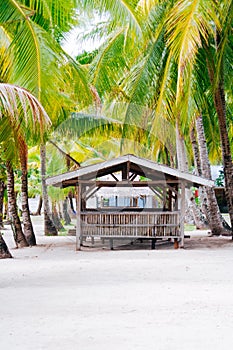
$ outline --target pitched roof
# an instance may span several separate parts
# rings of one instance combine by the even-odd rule
[[[176,181],[174,180],[184,181],[188,185],[203,186],[214,187],[214,182],[205,178],[175,169],[165,165],[159,164],[150,160],[142,158],[129,154],[120,157],[95,164],[78,168],[77,170],[72,171],[51,177],[46,180],[47,185],[51,185],[61,187],[65,187],[73,185],[81,180],[89,180],[98,178],[114,172],[120,171],[128,164],[129,171],[143,176],[152,180],[158,180],[169,182]]]

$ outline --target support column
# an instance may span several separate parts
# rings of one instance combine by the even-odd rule
[[[185,211],[185,183],[183,180],[181,183],[181,208],[180,222],[181,238],[181,242],[180,247],[183,248],[184,248],[184,229]]]
[[[81,235],[81,185],[80,183],[77,187],[76,185],[76,216],[77,220],[76,229],[76,251],[81,250],[81,239],[80,241]]]
[[[169,187],[168,194],[168,209],[171,213],[172,209],[173,211],[172,206],[172,192],[170,188]]]

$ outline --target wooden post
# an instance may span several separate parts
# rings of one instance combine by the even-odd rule
[[[175,188],[176,192],[175,193],[175,203],[174,210],[177,211],[178,211],[178,185],[176,185]]]
[[[81,214],[81,184],[77,185],[76,186],[76,216],[77,220],[76,229],[76,251],[81,250]]]
[[[152,238],[151,245],[151,249],[154,250],[155,248],[156,242],[156,238]]]
[[[184,229],[185,211],[185,183],[183,180],[181,183],[181,208],[180,213],[181,211],[180,218],[180,222],[181,238],[181,242],[180,247],[183,248],[184,248]]]
[[[171,211],[172,211],[172,192],[170,188],[169,187],[168,194],[168,210]]]
[[[178,249],[179,247],[179,243],[177,238],[175,238],[174,241],[174,249]]]
[[[111,237],[109,241],[110,243],[110,249],[113,250],[113,239]]]

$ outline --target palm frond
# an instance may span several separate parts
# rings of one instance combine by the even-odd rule
[[[32,20],[38,24],[42,27],[47,31],[53,31],[56,37],[64,32],[68,32],[71,28],[74,23],[76,23],[77,18],[76,11],[76,0],[68,0],[64,1],[56,0],[18,0],[22,4],[23,10],[25,7],[30,9],[31,13]]]
[[[7,117],[10,121],[11,124],[16,130],[20,128],[22,132],[22,127],[24,127],[30,130],[30,133],[39,135],[42,137],[46,128],[52,124],[49,117],[41,104],[30,92],[23,88],[14,85],[1,83],[0,86],[0,118]]]
[[[122,29],[116,31],[100,49],[98,54],[93,61],[90,70],[90,78],[93,85],[95,85],[101,96],[106,92],[109,92],[119,79],[121,73],[125,67],[126,63],[124,56],[125,28],[120,28]]]
[[[85,10],[95,9],[100,15],[104,13],[109,13],[112,19],[111,23],[113,28],[118,27],[120,22],[122,26],[123,25],[128,24],[140,34],[141,34],[140,19],[140,15],[137,11],[137,7],[139,0],[83,0],[85,1],[79,0],[78,3]]]
[[[233,14],[233,0],[229,1],[223,1],[223,2],[220,7],[219,11],[218,11],[221,23],[221,29],[217,29],[218,33],[217,35],[219,35],[221,39],[220,40],[219,46],[217,48],[217,62],[216,83],[217,83],[221,77],[220,78],[221,71],[221,67],[224,63],[224,59],[229,61],[227,67],[231,67],[231,69],[227,71],[229,72],[227,73],[232,73],[232,65],[233,43],[232,36]],[[232,74],[230,74],[231,83],[232,81]]]
[[[211,32],[213,35],[213,27],[212,23],[213,17],[216,21],[215,11],[213,9],[213,2],[211,1],[196,0],[192,1],[186,0],[181,0],[176,2],[176,3],[172,9],[166,24],[167,30],[167,40],[168,46],[172,52],[177,62],[178,66],[177,93],[177,100],[181,98],[183,87],[183,75],[185,70],[188,66],[192,66],[195,62],[197,53],[199,48],[202,47],[202,41],[207,42]]]

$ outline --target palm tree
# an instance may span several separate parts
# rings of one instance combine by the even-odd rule
[[[232,1],[222,1],[221,6],[207,1],[165,1],[161,4],[156,1],[150,1],[147,8],[144,1],[124,1],[121,5],[121,11],[142,27],[143,39],[140,44],[134,43],[133,57],[132,52],[125,51],[126,45],[121,47],[117,31],[125,37],[121,42],[127,42],[125,33],[122,29],[125,21],[117,25],[116,17],[120,18],[116,1],[111,1],[107,4],[102,0],[92,2],[93,6],[98,5],[100,9],[111,13],[116,30],[112,35],[113,40],[101,50],[93,62],[96,66],[92,75],[98,90],[112,92],[108,95],[111,101],[114,92],[118,100],[124,101],[125,125],[132,123],[141,124],[145,119],[145,105],[151,111],[146,119],[150,126],[151,132],[155,134],[160,125],[158,121],[161,117],[166,118],[174,127],[177,125],[180,138],[189,134],[189,124],[196,114],[196,109],[201,113],[206,102],[207,90],[203,91],[202,85],[204,80],[208,79],[208,72],[203,71],[203,61],[208,62],[210,80],[209,89],[211,88],[218,116],[222,142],[224,168],[227,176],[226,184],[229,200],[229,213],[232,218],[230,196],[232,199],[232,162],[226,125],[226,119],[223,80],[218,79],[223,76],[220,72],[227,65],[222,62],[228,63],[227,58],[232,50],[232,39],[230,30],[232,22]],[[120,53],[124,50],[124,64],[113,74],[111,87],[108,78],[107,82],[102,78],[101,71],[106,70],[106,63],[108,56],[113,57]],[[203,92],[202,99],[196,99],[196,89],[200,94]],[[202,74],[196,79],[195,73],[202,70]],[[126,127],[123,136],[127,137]],[[118,77],[122,70],[124,76]],[[216,27],[217,37],[214,32]],[[115,47],[115,55],[112,54]]]
[[[58,43],[62,37],[64,32],[68,31],[76,20],[75,9],[76,1],[72,0],[66,1],[65,5],[61,4],[60,0],[52,0],[34,1],[20,0],[10,1],[6,0],[0,9],[0,42],[4,42],[4,54],[5,60],[2,65],[1,80],[6,82],[10,82],[26,88],[35,95],[38,99],[45,106],[53,121],[64,115],[63,110],[71,105],[67,95],[71,96],[71,90],[67,91],[67,86],[71,86],[66,82],[73,79],[72,90],[73,98],[77,97],[77,89],[82,90],[82,96],[81,100],[88,104],[91,101],[88,87],[85,77],[85,69],[82,68],[75,62],[63,51]],[[44,144],[42,144],[42,173],[42,184],[44,197],[45,217],[45,230],[52,225],[50,218],[50,211],[47,199],[47,192],[45,184],[45,160]],[[25,159],[26,154],[22,154],[21,159],[24,170],[22,176],[26,176],[25,169]],[[73,107],[79,99],[73,100]],[[26,185],[24,177],[23,183]]]
[[[221,216],[213,188],[205,188],[206,195],[205,208],[205,212],[212,234],[217,235],[223,234],[230,235],[230,231],[225,230],[223,224],[223,219]],[[196,128],[198,141],[200,158],[201,162],[201,173],[198,175],[201,175],[208,179],[211,179],[211,170],[209,160],[208,153],[205,136],[204,131],[202,116],[200,114],[196,121]]]
[[[4,167],[3,163],[1,159],[0,168],[0,230],[3,226],[3,213],[4,199],[4,195],[6,188],[6,176],[5,165]]]
[[[11,253],[10,253],[8,248],[5,242],[1,233],[0,234],[0,259],[8,258],[12,258],[12,257]]]
[[[178,69],[177,100],[181,99],[185,79],[189,74],[192,78],[192,73],[198,66],[203,65],[203,59],[205,60],[211,85],[211,89],[218,118],[222,149],[222,159],[224,167],[226,194],[231,222],[233,228],[233,205],[232,201],[233,195],[233,180],[232,178],[233,168],[227,124],[227,119],[226,96],[225,90],[228,86],[229,79],[232,79],[231,70],[229,70],[228,58],[232,56],[232,36],[231,31],[233,19],[233,1],[223,1],[221,3],[210,3],[207,1],[196,1],[190,2],[183,0],[175,3],[170,15],[167,26],[168,30],[168,42],[170,47],[178,62]],[[206,77],[202,74],[197,82],[201,85]],[[181,32],[181,28],[187,29]],[[227,75],[224,73],[227,68]]]
[[[28,213],[29,209],[27,192],[27,148],[25,142],[26,136],[30,136],[34,138],[43,138],[44,133],[51,122],[47,114],[42,106],[34,96],[25,89],[13,85],[0,83],[0,105],[1,133],[0,142],[2,143],[5,150],[6,163],[8,178],[7,185],[8,193],[9,209],[13,222],[16,244],[18,246],[32,245],[36,243],[34,233],[30,228],[32,228],[30,216]],[[17,159],[17,154],[20,158],[22,170],[22,183],[23,215],[25,227],[25,239],[18,216],[16,206],[16,200],[14,190],[14,185],[13,164],[12,159]],[[16,155],[14,158],[12,154]],[[29,225],[29,230],[27,229]]]

